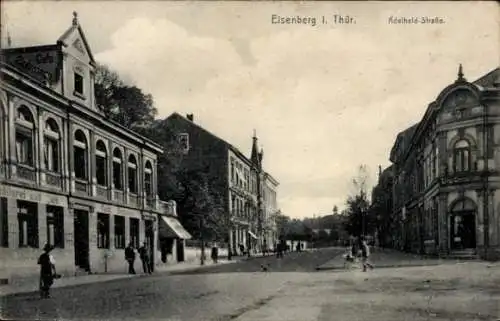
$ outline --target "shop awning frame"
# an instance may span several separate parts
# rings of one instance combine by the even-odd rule
[[[253,231],[248,230],[248,233],[252,238],[257,239],[258,239],[257,235],[252,232]]]
[[[161,216],[160,228],[159,229],[160,237],[175,238],[183,239],[185,240],[193,238],[186,230],[178,220],[177,218],[168,216]]]

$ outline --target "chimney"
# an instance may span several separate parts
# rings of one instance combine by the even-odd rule
[[[189,120],[193,122],[194,120],[193,114],[187,114],[186,116],[188,120]]]

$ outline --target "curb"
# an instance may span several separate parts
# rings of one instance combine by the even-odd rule
[[[241,260],[233,260],[227,262],[201,266],[195,266],[178,269],[167,270],[163,271],[158,271],[152,275],[138,274],[134,275],[124,274],[120,274],[113,278],[104,280],[92,280],[85,282],[64,285],[52,287],[53,289],[64,288],[73,288],[86,285],[95,284],[109,283],[122,281],[126,279],[149,278],[154,277],[158,277],[170,275],[174,275],[181,272],[197,270],[211,267],[212,266],[217,266],[229,264],[238,262]],[[0,286],[0,298],[9,297],[14,297],[37,293],[39,292],[36,290],[24,290],[14,291],[10,293],[2,293]],[[100,273],[96,273],[91,275],[100,276],[108,276],[113,274]],[[77,279],[80,277],[74,277]]]

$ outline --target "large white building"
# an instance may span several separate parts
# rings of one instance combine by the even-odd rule
[[[10,278],[38,272],[36,261],[45,243],[55,246],[54,254],[59,272],[72,275],[80,271],[103,272],[117,268],[125,270],[123,250],[130,241],[137,247],[146,241],[151,249],[152,262],[160,264],[160,248],[158,242],[159,222],[172,225],[176,222],[175,217],[166,218],[162,215],[169,211],[173,215],[172,205],[160,201],[157,195],[157,155],[163,152],[160,146],[126,128],[108,120],[96,106],[94,92],[95,63],[91,50],[75,14],[72,25],[53,45],[2,49],[0,96],[0,233],[1,278]],[[170,231],[179,227],[163,226],[162,230]]]

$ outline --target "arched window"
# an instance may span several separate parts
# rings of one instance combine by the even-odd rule
[[[88,180],[88,147],[87,140],[85,134],[81,130],[77,130],[74,135],[73,149],[75,178],[83,180]]]
[[[453,152],[454,162],[454,172],[463,172],[471,170],[471,162],[470,147],[469,143],[465,140],[459,140],[454,146]]]
[[[46,171],[55,172],[60,172],[60,135],[58,125],[54,119],[48,119],[45,124],[44,133],[44,162]]]
[[[123,189],[122,168],[122,154],[119,148],[115,148],[113,152],[113,184],[115,189],[121,190]]]
[[[18,164],[27,166],[34,167],[34,132],[35,134],[34,118],[30,110],[25,106],[21,106],[17,109],[16,120],[16,156]]]
[[[136,194],[138,192],[137,185],[137,162],[135,156],[131,154],[128,159],[128,182],[129,192],[132,193]]]
[[[145,174],[145,191],[147,196],[150,197],[151,197],[153,192],[152,187],[152,172],[153,174],[152,166],[150,161],[146,161],[145,170],[144,168]]]
[[[96,176],[97,184],[101,186],[106,186],[107,184],[107,154],[106,147],[103,141],[99,140],[96,144]]]

